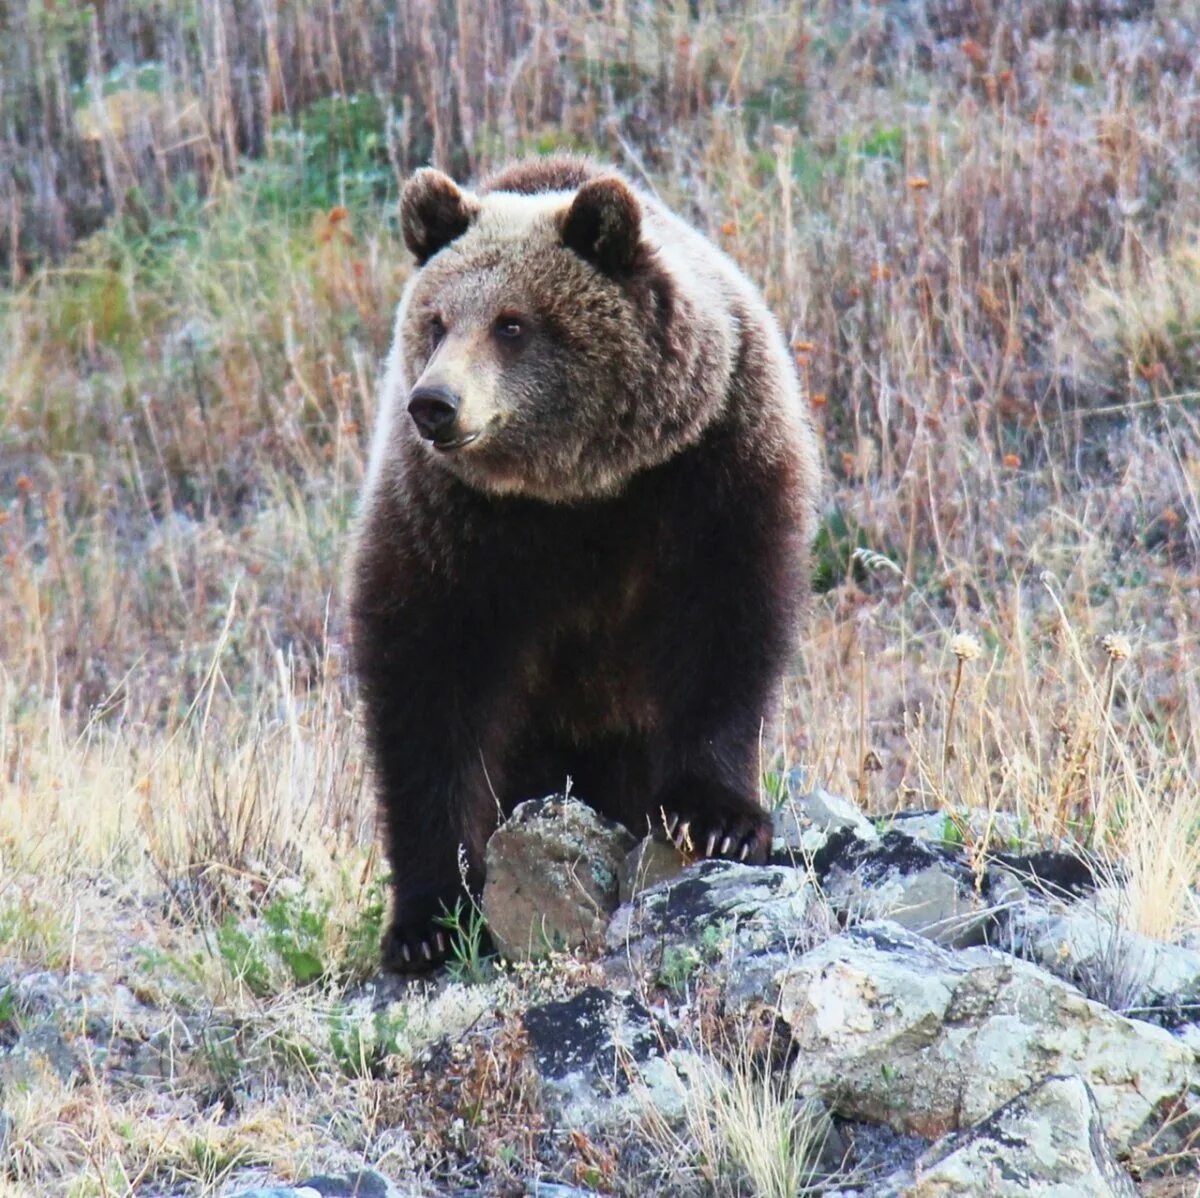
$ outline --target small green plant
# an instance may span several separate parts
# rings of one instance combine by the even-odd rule
[[[299,898],[286,898],[280,897],[263,909],[262,918],[267,927],[267,943],[298,985],[304,985],[319,979],[327,973],[325,953],[328,907],[312,908],[303,904]]]
[[[855,554],[855,550],[868,548],[867,536],[863,528],[839,506],[829,512],[818,528],[812,551],[813,573],[812,585],[815,593],[823,593],[831,590],[849,578],[861,583],[867,578],[867,570]]]
[[[203,1029],[200,1039],[201,1053],[211,1072],[218,1095],[232,1105],[235,1098],[235,1092],[242,1075],[243,1055],[238,1039],[237,1029],[227,1025],[214,1025]]]
[[[447,968],[453,980],[466,984],[478,984],[488,981],[494,970],[494,956],[485,951],[486,939],[486,926],[482,911],[474,901],[466,903],[460,898],[453,908],[436,917],[435,922],[448,931],[450,955]]]
[[[942,841],[947,845],[959,847],[965,845],[965,837],[960,821],[949,813],[945,815],[942,833]]]
[[[401,1007],[378,1009],[367,1018],[357,1018],[339,1005],[329,1015],[329,1038],[331,1050],[341,1072],[349,1078],[380,1078],[387,1058],[401,1051],[403,1034],[408,1024],[407,1012]]]
[[[789,797],[788,770],[772,770],[764,772],[762,782],[763,792],[772,811],[778,811]]]
[[[703,958],[697,949],[689,945],[674,945],[666,948],[658,973],[658,984],[673,992],[679,992],[685,989],[688,983],[700,968],[703,963]]]
[[[51,909],[48,904],[41,904],[21,896],[9,905],[0,908],[0,946],[6,950],[7,955],[37,961],[52,968],[63,961],[69,936],[68,930],[60,913]]]
[[[18,1009],[15,991],[11,985],[0,991],[0,1046],[10,1046],[17,1038],[19,1034]]]
[[[270,966],[262,951],[262,945],[240,927],[236,918],[231,913],[219,926],[216,933],[217,954],[224,963],[231,977],[237,982],[244,985],[257,997],[266,997],[272,990]]]
[[[706,964],[712,964],[720,959],[732,929],[728,922],[723,921],[704,927],[696,944],[669,946],[665,951],[658,973],[658,983],[674,993],[682,991],[697,972]]]
[[[349,929],[338,972],[341,981],[360,981],[374,974],[379,968],[379,947],[387,910],[387,889],[391,878],[384,876],[375,879],[368,885],[357,907],[357,919]]]

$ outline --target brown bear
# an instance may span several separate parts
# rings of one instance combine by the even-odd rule
[[[760,863],[769,851],[771,821],[759,802],[760,744],[797,632],[820,482],[817,442],[786,343],[760,296],[729,258],[652,196],[586,159],[554,157],[512,165],[471,193],[433,169],[419,170],[402,191],[401,231],[418,264],[399,305],[359,518],[351,605],[353,650],[394,881],[394,913],[384,943],[384,965],[403,971],[436,965],[450,949],[439,915],[482,885],[487,837],[517,802],[563,789],[639,834],[656,831],[700,853]]]

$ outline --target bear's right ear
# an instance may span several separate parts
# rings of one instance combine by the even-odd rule
[[[439,251],[466,231],[480,208],[475,197],[463,192],[447,175],[433,168],[421,168],[407,182],[401,195],[401,227],[404,241],[416,258],[419,265],[423,265]]]
[[[641,210],[637,198],[623,180],[614,176],[602,176],[585,183],[576,194],[562,221],[561,234],[564,245],[607,274],[620,274],[629,270],[636,262],[640,246]]]

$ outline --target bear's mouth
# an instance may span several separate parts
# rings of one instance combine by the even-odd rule
[[[442,441],[435,440],[430,442],[432,448],[439,452],[446,453],[461,449],[469,445],[479,438],[481,432],[477,431],[452,440]]]

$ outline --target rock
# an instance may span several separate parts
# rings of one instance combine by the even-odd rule
[[[364,1170],[343,1176],[323,1175],[315,1176],[293,1186],[283,1185],[260,1186],[236,1192],[231,1198],[401,1198],[403,1192],[388,1179],[374,1170]]]
[[[991,906],[976,888],[974,874],[953,856],[892,830],[876,844],[866,844],[846,830],[833,837],[812,863],[821,880],[824,895],[836,911],[853,922],[884,917],[943,944],[956,947],[982,943],[992,919]]]
[[[914,811],[899,812],[887,818],[887,830],[895,830],[915,839],[923,840],[938,846],[951,848],[964,845],[965,840],[984,849],[1001,849],[1016,851],[1035,841],[1023,835],[1018,820],[1010,813],[1001,811],[991,812],[978,808],[972,808],[963,812],[952,813],[942,810]]]
[[[810,791],[788,798],[773,815],[772,857],[781,861],[799,857],[808,859],[823,848],[833,833],[847,830],[860,840],[870,843],[879,839],[872,821],[861,812],[853,802],[817,787]]]
[[[1016,1097],[970,1129],[947,1136],[931,1147],[916,1163],[913,1178],[889,1179],[876,1198],[894,1194],[906,1198],[943,1198],[946,1194],[964,1198],[1021,1198],[1028,1195],[1061,1198],[1136,1198],[1137,1191],[1128,1175],[1117,1165],[1103,1131],[1100,1113],[1089,1085],[1079,1076],[1051,1076]]]
[[[619,898],[621,903],[627,903],[637,894],[661,882],[678,876],[685,867],[685,859],[673,845],[647,836],[626,857],[619,872]]]
[[[589,987],[569,999],[535,1006],[525,1012],[524,1025],[541,1084],[543,1104],[565,1128],[603,1130],[626,1126],[652,1104],[666,1120],[678,1120],[683,1112],[686,1083],[676,1067],[689,1063],[692,1054],[676,1051],[645,1008],[630,995],[619,996],[600,987]]]
[[[989,872],[995,868],[1002,868],[1034,894],[1066,900],[1087,896],[1095,890],[1099,882],[1095,868],[1082,857],[1070,852],[1044,850],[1025,854],[995,852],[989,853]]]
[[[80,1062],[75,1051],[56,1022],[46,1018],[24,1029],[8,1051],[0,1055],[0,1094],[13,1087],[31,1087],[40,1075],[49,1074],[68,1084],[80,1071]]]
[[[304,1186],[268,1185],[266,1186],[257,1186],[235,1192],[230,1198],[321,1198],[317,1191]]]
[[[363,1170],[344,1176],[321,1175],[312,1177],[301,1183],[302,1187],[314,1191],[323,1198],[399,1198],[400,1192],[390,1180],[374,1170]]]
[[[482,903],[485,920],[498,948],[509,958],[528,959],[558,949],[570,950],[602,944],[610,915],[619,903],[618,875],[623,862],[635,842],[629,833],[580,802],[559,795],[520,804],[509,819],[492,836],[486,849],[486,880]]]
[[[1120,1017],[1034,965],[985,947],[952,952],[891,922],[873,922],[845,932],[793,960],[773,958],[774,977],[760,977],[758,994],[730,993],[741,1006],[764,1006],[790,1025],[799,1067],[842,1117],[885,1122],[898,1132],[935,1137],[977,1122],[1021,1092],[1052,1074],[1078,1074],[1092,1085],[1107,1136],[1122,1153],[1154,1127],[1176,1103],[1188,1104],[1198,1080],[1194,1055],[1163,1029]],[[1183,1116],[1174,1127],[1183,1135],[1196,1121]]]
[[[619,908],[607,932],[608,950],[640,963],[661,964],[667,949],[688,944],[706,959],[715,958],[728,948],[740,955],[787,949],[800,940],[807,941],[809,930],[808,912],[813,893],[804,871],[787,866],[756,867],[729,861],[707,860],[686,868],[677,878],[659,884],[639,894],[634,901]]]
[[[927,1138],[899,1133],[882,1123],[841,1121],[839,1129],[846,1148],[846,1155],[838,1164],[855,1179],[905,1177],[911,1176],[914,1163],[930,1146]],[[871,1198],[877,1198],[872,1187]]]
[[[1053,911],[1034,903],[1013,911],[1007,924],[1015,947],[1053,973],[1079,986],[1085,993],[1115,1009],[1171,1029],[1200,1021],[1200,950],[1155,941],[1122,926],[1119,899],[1106,904],[1099,895],[1096,900]]]

